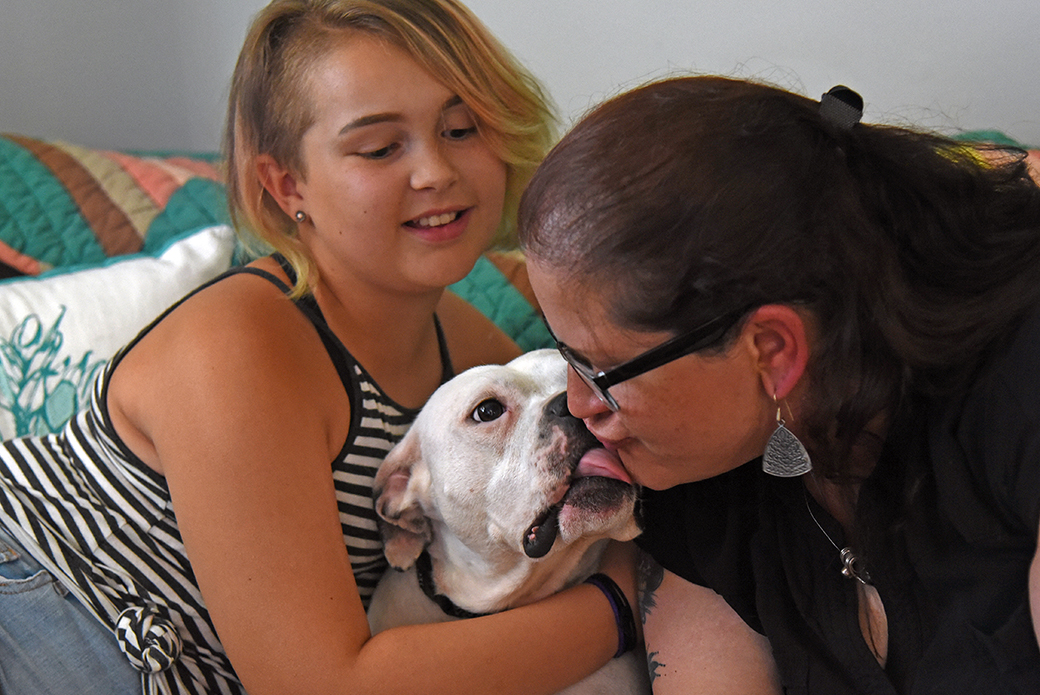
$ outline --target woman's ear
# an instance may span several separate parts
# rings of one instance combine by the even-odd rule
[[[260,154],[256,161],[257,176],[263,187],[275,200],[286,215],[292,217],[303,208],[302,197],[298,188],[297,176],[281,165],[272,157],[267,154]]]
[[[749,332],[764,388],[772,396],[782,399],[788,395],[803,376],[808,361],[810,346],[806,319],[802,313],[787,305],[763,305],[754,311],[744,329]]]

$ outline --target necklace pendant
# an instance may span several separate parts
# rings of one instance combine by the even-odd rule
[[[840,558],[843,565],[841,572],[844,577],[855,579],[863,584],[867,585],[871,585],[871,579],[869,573],[864,569],[858,567],[859,562],[858,558],[850,547],[846,547],[840,550]]]

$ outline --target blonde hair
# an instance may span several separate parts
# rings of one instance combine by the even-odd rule
[[[492,245],[515,247],[515,215],[521,192],[555,139],[555,115],[541,86],[466,7],[454,0],[274,0],[255,17],[239,56],[231,84],[224,143],[228,166],[228,195],[234,226],[266,247],[282,253],[298,272],[294,294],[305,292],[316,272],[311,255],[298,239],[296,225],[261,184],[256,171],[256,159],[265,153],[296,176],[306,176],[299,146],[303,136],[314,120],[306,75],[348,29],[380,37],[408,53],[419,64],[463,100],[477,117],[481,134],[507,166],[507,189],[503,218]]]

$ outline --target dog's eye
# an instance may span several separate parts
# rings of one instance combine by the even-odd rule
[[[506,409],[502,403],[495,399],[486,399],[477,405],[471,416],[476,422],[489,422],[498,419],[505,413]]]

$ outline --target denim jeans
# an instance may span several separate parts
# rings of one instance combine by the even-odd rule
[[[0,695],[139,695],[142,691],[141,674],[134,669],[120,650],[113,633],[96,620],[76,598],[69,593],[13,540],[4,528],[0,526]]]

